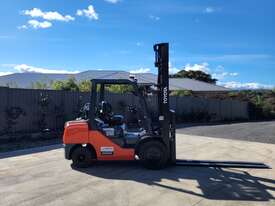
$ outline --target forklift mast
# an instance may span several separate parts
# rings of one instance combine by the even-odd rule
[[[155,57],[155,65],[158,69],[158,80],[157,82],[158,92],[157,92],[159,116],[158,116],[160,124],[161,132],[161,136],[164,137],[164,141],[168,146],[169,144],[165,137],[168,137],[169,133],[169,116],[170,118],[169,111],[170,107],[169,106],[169,68],[168,64],[169,60],[169,47],[168,43],[160,43],[162,44],[158,44],[154,45]]]
[[[168,64],[169,60],[169,47],[168,43],[161,43],[163,44],[158,44],[154,45],[155,57],[155,66],[158,67],[158,79],[157,83],[158,91],[158,99],[159,119],[162,127],[168,127],[169,125],[169,121],[167,121],[169,118],[169,108],[170,110],[169,103],[169,68]]]
[[[169,43],[161,43],[154,45],[155,57],[155,65],[158,69],[158,79],[157,83],[158,91],[158,103],[159,117],[160,129],[161,137],[168,149],[169,158],[172,163],[176,161],[175,138],[175,117],[174,112],[170,110],[169,97]]]

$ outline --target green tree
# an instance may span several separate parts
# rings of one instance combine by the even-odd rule
[[[212,78],[212,76],[211,75],[206,73],[202,71],[195,71],[191,70],[187,71],[186,70],[182,70],[177,73],[169,76],[171,77],[169,78],[188,78],[197,80],[213,84],[216,84],[217,80],[217,79]]]
[[[106,89],[110,92],[114,93],[118,93],[122,94],[123,93],[127,93],[133,91],[133,86],[129,85],[121,85],[117,84],[119,85],[111,85],[106,87]]]
[[[91,91],[91,81],[87,80],[83,80],[85,81],[81,81],[78,86],[79,87],[79,91],[83,92],[87,92]]]
[[[32,81],[31,88],[34,89],[48,89],[48,84],[45,82],[40,81],[37,81],[33,83]]]
[[[63,90],[70,91],[79,91],[79,89],[76,79],[73,77],[69,78],[69,79],[65,81],[64,88]]]
[[[64,81],[55,81],[51,84],[51,88],[55,90],[63,90],[64,86]]]
[[[175,90],[177,91],[172,91],[170,95],[173,96],[191,96],[192,95],[192,91],[188,90]]]
[[[74,91],[79,91],[79,87],[75,78],[73,77],[72,77],[67,80],[63,81],[57,81],[53,82],[51,86],[53,90],[54,89],[57,90]]]

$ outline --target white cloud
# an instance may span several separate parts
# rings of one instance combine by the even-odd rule
[[[182,68],[181,69],[173,67],[169,61],[169,72],[170,74],[174,74],[182,70],[189,71],[201,71],[205,73],[209,74],[214,78],[220,80],[222,80],[227,77],[234,77],[239,75],[239,73],[235,72],[227,72],[222,65],[218,65],[215,69],[212,69],[210,68],[208,63],[206,62],[204,62],[200,64],[187,64]]]
[[[92,5],[89,5],[88,8],[89,9],[77,10],[76,15],[79,16],[84,16],[92,20],[98,20],[99,18],[99,17],[94,8]]]
[[[245,89],[273,89],[275,86],[275,85],[271,85],[263,84],[255,82],[244,83],[232,81],[230,82],[218,82],[219,85],[232,89],[240,90]]]
[[[169,62],[169,74],[174,74],[180,71],[181,70],[177,68],[172,66],[171,62]]]
[[[16,38],[14,36],[4,35],[0,35],[0,39],[9,39]]]
[[[72,74],[79,73],[79,71],[71,71],[65,70],[53,69],[49,69],[37,67],[32,66],[24,64],[21,64],[17,65],[13,65],[13,68],[19,72],[24,73],[28,73],[26,72],[33,73],[42,73],[59,74]]]
[[[134,74],[137,73],[149,73],[151,71],[150,68],[141,68],[136,70],[132,70],[129,72]]]
[[[189,64],[187,64],[181,69],[175,67],[174,68],[170,62],[169,63],[169,72],[170,74],[174,74],[182,70],[189,71],[201,71],[206,73],[210,73],[211,69],[210,71],[209,64],[206,62],[204,62],[200,64],[192,64],[194,65],[187,63]]]
[[[139,46],[143,46],[143,43],[141,42],[136,42],[136,46],[141,47]]]
[[[212,13],[216,11],[216,9],[212,7],[209,7],[205,8],[204,12],[207,13]]]
[[[159,16],[149,15],[149,17],[151,20],[158,21],[160,20],[160,17]]]
[[[169,74],[175,74],[179,72],[180,70],[174,67],[170,68],[169,69]]]
[[[121,1],[122,0],[103,0],[109,3],[115,4]]]
[[[3,76],[12,74],[12,72],[0,72],[0,76]]]
[[[204,62],[200,64],[192,64],[194,65],[190,64],[186,64],[184,68],[184,70],[188,71],[192,70],[193,71],[203,71],[201,72],[209,73],[210,71],[209,64],[206,62]]]
[[[15,64],[1,64],[0,67],[9,67],[10,68],[15,66]]]
[[[232,72],[234,73],[229,73],[230,76],[238,76],[240,74],[236,72]]]
[[[22,25],[17,27],[19,30],[23,29],[27,29],[29,27],[26,25]]]
[[[39,22],[41,21],[34,20],[30,20],[28,21],[28,25],[27,27],[27,25],[20,26],[24,29],[27,29],[28,27],[28,26],[31,27],[35,29],[44,29],[52,27],[52,23],[47,21]]]
[[[222,65],[218,65],[213,72],[211,72],[209,73],[213,76],[212,77],[218,80],[222,80],[227,77],[235,77],[239,75],[239,73],[235,72],[229,72],[225,71],[224,67]]]
[[[41,10],[37,8],[33,8],[32,10],[25,10],[21,13],[24,15],[25,15],[29,16],[33,18],[37,18],[39,17],[45,19],[43,20],[54,21],[62,21],[67,22],[76,20],[75,19],[75,18],[69,15],[63,15],[56,11],[52,11],[44,12]]]
[[[44,21],[42,22],[32,19],[33,20],[29,20],[27,24],[28,25],[23,25],[18,27],[18,29],[26,29],[30,28],[39,29],[44,29],[52,27],[52,23],[48,21]]]
[[[240,75],[236,72],[223,72],[219,73],[213,73],[212,76],[214,78],[220,80],[224,79],[226,77],[234,77]]]

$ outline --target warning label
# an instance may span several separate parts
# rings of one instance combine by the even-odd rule
[[[113,155],[114,151],[114,148],[112,147],[101,147],[100,149],[101,155]]]

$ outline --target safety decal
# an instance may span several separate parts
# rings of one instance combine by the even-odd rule
[[[114,153],[114,147],[101,147],[100,149],[101,155],[113,155]]]

